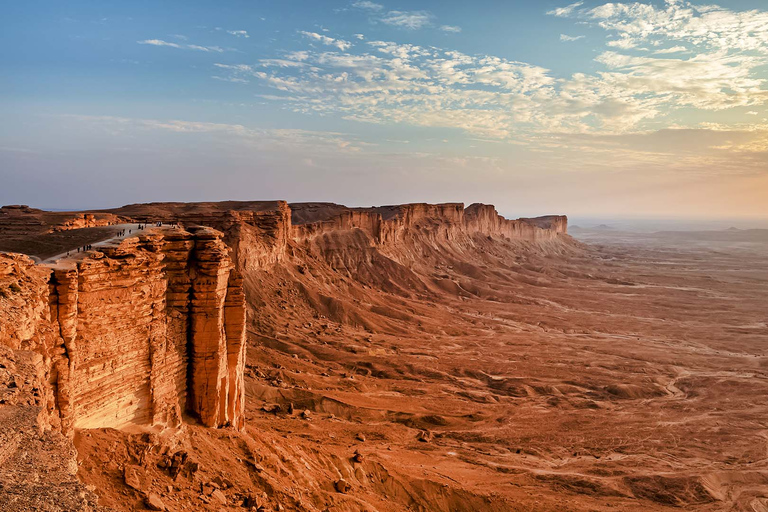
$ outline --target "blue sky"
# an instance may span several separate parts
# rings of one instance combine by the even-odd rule
[[[5,5],[0,25],[0,187],[0,203],[23,203],[55,208],[112,206],[140,201],[251,199],[325,200],[357,205],[420,201],[491,201],[509,215],[537,214],[768,217],[768,6],[756,0],[722,0],[718,5],[680,0],[622,2],[500,1],[453,2],[315,1],[252,1],[82,2],[30,1]]]

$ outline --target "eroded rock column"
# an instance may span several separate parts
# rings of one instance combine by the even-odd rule
[[[228,398],[226,410],[226,422],[238,429],[242,428],[244,424],[245,395],[244,384],[244,376],[246,352],[246,334],[245,330],[246,314],[245,294],[243,288],[243,279],[235,269],[230,273],[224,310],[224,315],[228,364]]]
[[[55,316],[52,311],[52,318],[59,329],[59,333],[64,349],[63,357],[55,361],[56,383],[56,399],[60,414],[62,433],[70,437],[74,435],[74,424],[76,416],[75,403],[71,375],[75,372],[78,354],[77,349],[78,291],[78,273],[76,268],[59,268],[54,270],[52,280],[56,300],[52,301],[55,308]]]
[[[219,238],[219,233],[212,229],[200,228],[195,231],[195,246],[193,254],[194,267],[190,269],[192,280],[191,323],[189,398],[189,409],[206,426],[217,427],[226,423],[226,405],[228,401],[228,383],[229,377],[224,308],[232,265],[226,246]]]

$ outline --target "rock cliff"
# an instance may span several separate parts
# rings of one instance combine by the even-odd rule
[[[245,305],[242,284],[221,233],[210,228],[160,229],[99,247],[81,258],[52,265],[35,265],[26,257],[11,255],[0,256],[0,274],[3,278],[0,343],[16,350],[29,350],[41,355],[49,386],[45,390],[45,407],[51,424],[70,436],[77,428],[122,427],[133,424],[178,426],[186,412],[211,428],[229,424],[242,428]]]
[[[473,236],[529,241],[553,240],[567,232],[567,218],[559,216],[507,221],[491,205],[451,203],[352,208],[326,203],[289,204],[280,202],[162,203],[129,206],[109,211],[52,214],[24,206],[3,207],[0,231],[33,238],[35,248],[53,240],[62,245],[68,241],[57,237],[64,231],[86,232],[94,226],[128,220],[145,223],[165,222],[176,227],[154,228],[52,265],[37,265],[23,256],[1,256],[0,275],[7,283],[0,291],[3,304],[0,320],[0,343],[16,350],[29,350],[42,355],[49,385],[40,393],[51,424],[69,436],[78,428],[121,427],[133,424],[178,425],[186,412],[208,426],[243,425],[246,303],[242,276],[265,270],[289,257],[300,246],[312,245],[335,268],[354,268],[362,258],[370,262],[388,259],[404,263],[425,254],[474,246]],[[375,246],[384,252],[378,255],[365,253]]]
[[[554,248],[567,232],[566,217],[506,220],[490,205],[450,203],[353,208],[324,203],[290,204],[279,202],[156,203],[96,212],[45,212],[25,206],[0,209],[0,249],[37,257],[0,253],[0,502],[17,503],[8,510],[27,510],[33,494],[39,510],[97,510],[95,495],[76,480],[77,466],[73,444],[105,432],[128,435],[137,426],[175,427],[196,422],[205,427],[233,426],[237,434],[196,427],[163,431],[167,435],[204,430],[203,436],[248,436],[245,427],[246,325],[254,343],[283,343],[283,332],[298,321],[313,332],[309,345],[317,343],[331,322],[372,333],[403,333],[400,323],[415,313],[397,308],[399,302],[420,297],[497,297],[498,291],[453,274],[454,267],[475,275],[488,272],[482,264],[515,258],[515,251],[528,245]],[[115,222],[149,224],[136,235],[115,237]],[[123,488],[124,473],[120,473],[111,506],[131,507]],[[288,376],[280,374],[273,379],[277,387]],[[99,467],[113,465],[105,453]],[[74,249],[94,243],[93,250],[82,252]],[[161,487],[147,483],[153,493]]]
[[[567,216],[551,216],[532,219],[508,220],[498,214],[493,205],[473,204],[466,208],[462,203],[428,204],[421,203],[373,208],[340,208],[336,205],[324,205],[320,203],[303,203],[291,205],[294,219],[298,221],[292,228],[293,240],[302,241],[326,233],[343,230],[358,229],[369,235],[377,245],[387,245],[407,241],[416,230],[435,239],[451,240],[461,235],[478,234],[522,240],[551,240],[562,234],[567,234]]]

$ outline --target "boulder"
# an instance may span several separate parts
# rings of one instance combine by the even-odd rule
[[[167,510],[167,509],[160,497],[154,493],[149,493],[145,499],[145,503],[147,507],[151,510],[158,511],[163,511]]]
[[[344,479],[343,478],[338,480],[334,483],[334,487],[338,493],[347,493],[351,489],[351,485]]]
[[[126,466],[124,469],[124,481],[126,485],[132,488],[137,491],[141,491],[142,489],[141,477],[140,476],[141,468],[134,466]]]

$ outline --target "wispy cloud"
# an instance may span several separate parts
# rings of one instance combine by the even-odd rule
[[[467,55],[457,51],[382,41],[371,41],[366,44],[375,52],[353,51],[347,42],[314,33],[302,32],[307,38],[338,48],[340,53],[307,49],[294,57],[264,61],[261,69],[232,69],[233,77],[251,79],[283,93],[290,108],[298,112],[324,114],[334,113],[351,120],[374,123],[404,123],[413,125],[457,128],[477,136],[503,139],[526,133],[618,133],[637,132],[678,122],[674,114],[682,109],[697,109],[705,112],[760,105],[768,102],[767,80],[756,73],[765,60],[756,55],[718,51],[700,53],[692,56],[675,55],[682,45],[671,46],[667,38],[659,45],[664,57],[651,55],[627,55],[623,47],[640,43],[637,39],[620,35],[605,43],[614,50],[601,52],[595,60],[601,68],[595,74],[577,73],[570,77],[556,79],[548,69],[491,55]],[[552,12],[559,16],[586,16],[579,2]],[[584,37],[561,34],[562,41],[576,41]],[[605,4],[615,10],[617,4]]]
[[[240,83],[245,84],[250,82],[249,80],[230,76],[231,77],[224,77],[217,75],[212,75],[211,78],[222,81],[233,83]]]
[[[674,47],[663,49],[657,50],[652,53],[659,55],[687,52],[689,50],[684,46],[674,46]]]
[[[216,63],[214,78],[241,84],[256,83],[263,99],[282,103],[284,108],[310,115],[333,115],[358,122],[452,128],[476,137],[509,141],[525,136],[548,134],[629,134],[687,125],[691,111],[698,111],[698,119],[718,120],[718,112],[737,108],[738,116],[768,104],[768,80],[762,72],[768,50],[750,40],[768,32],[768,13],[762,11],[738,12],[718,7],[694,7],[686,0],[667,0],[665,7],[637,2],[586,6],[580,1],[548,12],[605,31],[604,48],[594,59],[595,71],[559,76],[544,67],[487,54],[469,55],[450,49],[382,41],[367,41],[361,33],[345,39],[308,31],[298,32],[309,43],[301,51],[279,52],[240,64]],[[356,1],[352,6],[366,11],[372,21],[413,30],[433,24],[434,17],[426,11],[389,11],[382,5]],[[142,43],[194,49],[191,45],[148,39]],[[585,40],[584,35],[559,34],[562,42]],[[447,32],[458,32],[461,28],[444,25],[436,27]],[[590,42],[597,38],[590,31]]]
[[[413,11],[395,10],[386,10],[384,5],[366,0],[359,0],[351,4],[354,7],[366,11],[369,15],[371,22],[384,24],[408,30],[416,30],[427,27],[433,26],[433,21],[436,17],[431,13],[424,10]],[[461,32],[461,28],[457,26],[443,25],[438,28],[446,32]]]
[[[262,59],[258,62],[263,66],[268,67],[297,68],[307,66],[307,64],[303,62],[294,60],[286,59]]]
[[[560,17],[566,17],[571,15],[575,10],[583,5],[584,1],[580,1],[567,5],[569,6],[554,9],[547,12],[548,15],[552,15]]]
[[[229,34],[239,38],[241,37],[244,38],[248,38],[250,37],[247,31],[245,30],[227,30],[226,32]]]
[[[139,44],[142,44],[158,46],[164,46],[176,48],[182,48],[185,47],[179,44],[157,39],[149,39],[147,40],[138,41]]]
[[[190,44],[185,46],[188,48],[194,50],[208,52],[214,52],[221,53],[225,51],[223,48],[216,46],[206,46],[194,45]]]
[[[384,9],[384,6],[380,4],[367,0],[360,0],[353,3],[352,6],[358,8],[365,9],[378,12]]]
[[[570,17],[594,24],[616,35],[618,39],[613,42],[612,46],[622,48],[633,48],[645,43],[655,45],[671,41],[684,42],[699,46],[700,50],[753,51],[768,55],[768,12],[755,10],[747,11],[736,11],[716,5],[696,5],[687,0],[665,0],[663,6],[647,3],[634,2],[628,3],[607,3],[590,8],[579,2],[547,13],[559,17]]]
[[[180,44],[157,39],[147,39],[149,40],[136,41],[140,44],[173,48],[194,50],[197,51],[221,53],[225,51],[223,48],[216,46],[203,46],[191,44]]]
[[[319,42],[325,45],[337,47],[340,50],[344,51],[350,48],[353,44],[348,41],[337,39],[317,33],[305,31],[300,31],[298,32],[311,40]]]
[[[429,13],[425,11],[413,11],[409,12],[405,11],[390,11],[379,19],[381,22],[389,25],[412,30],[420,29],[431,24],[433,16]]]
[[[237,137],[240,141],[256,147],[274,149],[280,147],[285,149],[310,148],[317,150],[356,152],[367,144],[353,136],[338,132],[291,129],[273,129],[251,128],[241,124],[215,123],[172,119],[168,120],[106,116],[71,115],[65,117],[95,126],[108,127],[111,134],[118,135],[141,130],[162,131],[180,134],[199,134],[220,135],[228,137]]]

